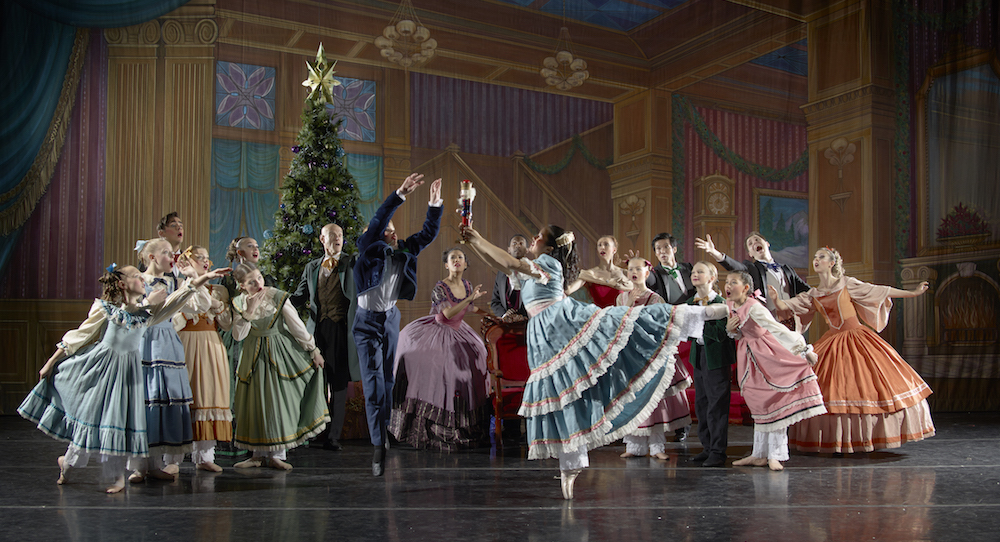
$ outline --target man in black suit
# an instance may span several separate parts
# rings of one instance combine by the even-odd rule
[[[494,315],[508,321],[515,314],[527,318],[527,313],[520,299],[520,291],[512,288],[506,274],[498,272],[496,276],[490,306]],[[516,259],[522,259],[527,253],[527,240],[523,235],[517,234],[510,238],[507,252]]]
[[[753,288],[759,291],[768,310],[774,315],[776,319],[790,329],[801,333],[805,331],[790,311],[781,311],[776,308],[773,300],[768,296],[768,286],[774,286],[779,293],[780,299],[788,299],[810,289],[809,285],[787,264],[779,264],[774,261],[769,249],[770,244],[758,231],[752,231],[745,237],[745,243],[750,259],[739,262],[716,249],[710,235],[706,235],[705,239],[696,238],[695,247],[704,250],[713,257],[726,269],[732,271],[747,271],[751,276],[754,283]]]
[[[670,233],[659,233],[654,238],[652,244],[659,265],[654,267],[647,280],[647,286],[662,297],[668,304],[675,305],[683,304],[693,297],[696,291],[690,279],[692,267],[690,263],[676,261],[677,241]]]
[[[677,241],[671,234],[663,232],[656,235],[651,243],[659,264],[653,268],[647,279],[646,286],[662,297],[666,303],[673,305],[685,304],[694,297],[697,291],[691,280],[692,264],[676,261]],[[675,440],[679,442],[686,440],[690,429],[689,425],[675,430]],[[687,407],[690,411],[690,405],[685,395],[678,395],[678,408]],[[678,361],[687,361],[687,354],[683,352]]]
[[[308,307],[307,331],[314,335],[317,346],[326,361],[324,372],[327,389],[327,401],[332,423],[309,444],[338,452],[342,447],[339,442],[345,419],[348,382],[360,380],[360,371],[355,343],[351,339],[351,326],[357,307],[357,297],[353,273],[353,268],[356,256],[343,254],[343,229],[338,225],[330,223],[321,229],[320,240],[324,248],[324,255],[307,263],[295,292],[290,296],[290,300],[297,309]]]

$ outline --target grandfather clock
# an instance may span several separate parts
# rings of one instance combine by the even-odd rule
[[[717,247],[734,247],[733,238],[735,234],[735,228],[736,218],[734,208],[734,181],[728,177],[718,174],[701,177],[693,182],[694,194],[692,205],[692,244],[694,237],[704,238],[706,234],[711,236]],[[692,262],[709,258],[704,251],[694,249],[692,255],[683,259]]]

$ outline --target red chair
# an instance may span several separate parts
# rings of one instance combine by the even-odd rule
[[[525,337],[526,321],[508,323],[491,316],[483,317],[481,330],[487,349],[487,365],[491,376],[492,398],[494,410],[496,443],[502,442],[502,420],[513,419],[519,420],[518,411],[521,403],[525,385],[530,374]]]

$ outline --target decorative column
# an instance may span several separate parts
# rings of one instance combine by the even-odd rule
[[[610,176],[612,197],[615,211],[614,232],[619,241],[619,253],[634,249],[643,254],[651,254],[650,242],[658,232],[671,232],[673,218],[672,175],[671,96],[667,91],[649,90],[625,99],[614,105],[614,164],[607,168]]]
[[[160,206],[155,204],[154,188],[160,180],[156,174],[156,149],[162,129],[156,118],[157,92],[157,59],[160,25],[154,20],[136,26],[107,29],[103,33],[108,43],[108,85],[104,244],[105,261],[124,265],[137,263],[137,259],[132,249],[137,238],[151,238]]]
[[[208,1],[192,2],[161,18],[163,47],[163,140],[162,193],[158,202],[154,202],[154,216],[159,217],[173,211],[179,212],[185,226],[184,245],[195,244],[207,247],[209,243],[212,146],[212,128],[214,123],[215,61],[215,44],[219,33],[214,18],[214,0]]]
[[[829,246],[837,248],[843,257],[846,273],[862,280],[885,284],[895,284],[893,189],[892,167],[895,126],[895,107],[891,76],[891,50],[888,41],[891,31],[890,3],[862,0],[808,23],[809,63],[809,103],[803,107],[807,117],[810,159],[810,248]]]
[[[214,18],[215,0],[195,0],[159,19],[130,27],[105,30],[104,35],[109,44],[109,63],[106,203],[104,236],[105,260],[124,264],[137,262],[132,249],[136,240],[155,237],[156,220],[170,211],[178,211],[185,225],[185,243],[208,245],[214,80],[214,49],[218,31]]]

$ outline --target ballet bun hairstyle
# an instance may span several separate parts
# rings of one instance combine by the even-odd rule
[[[562,267],[564,289],[578,278],[579,272],[579,265],[578,252],[576,249],[575,237],[572,231],[567,231],[556,225],[547,225],[546,245],[553,249],[549,255],[559,261]]]
[[[102,290],[101,299],[113,305],[117,306],[126,302],[127,298],[124,290],[122,286],[125,278],[121,267],[113,263],[105,271],[98,279],[102,286]]]
[[[608,235],[603,235],[598,238],[598,242],[603,239],[607,239],[611,241],[615,248],[615,252],[614,256],[612,260],[612,264],[620,267],[624,265],[627,266],[627,261],[624,261],[621,257],[618,250],[619,248],[619,244],[615,236],[610,234]]]
[[[833,260],[834,264],[831,270],[832,276],[839,278],[843,276],[844,272],[843,267],[843,261],[839,251],[833,248],[825,246],[818,249],[826,252]]]
[[[233,239],[227,248],[226,255],[226,259],[230,262],[234,262],[238,256],[239,244],[246,237],[242,236]]]

